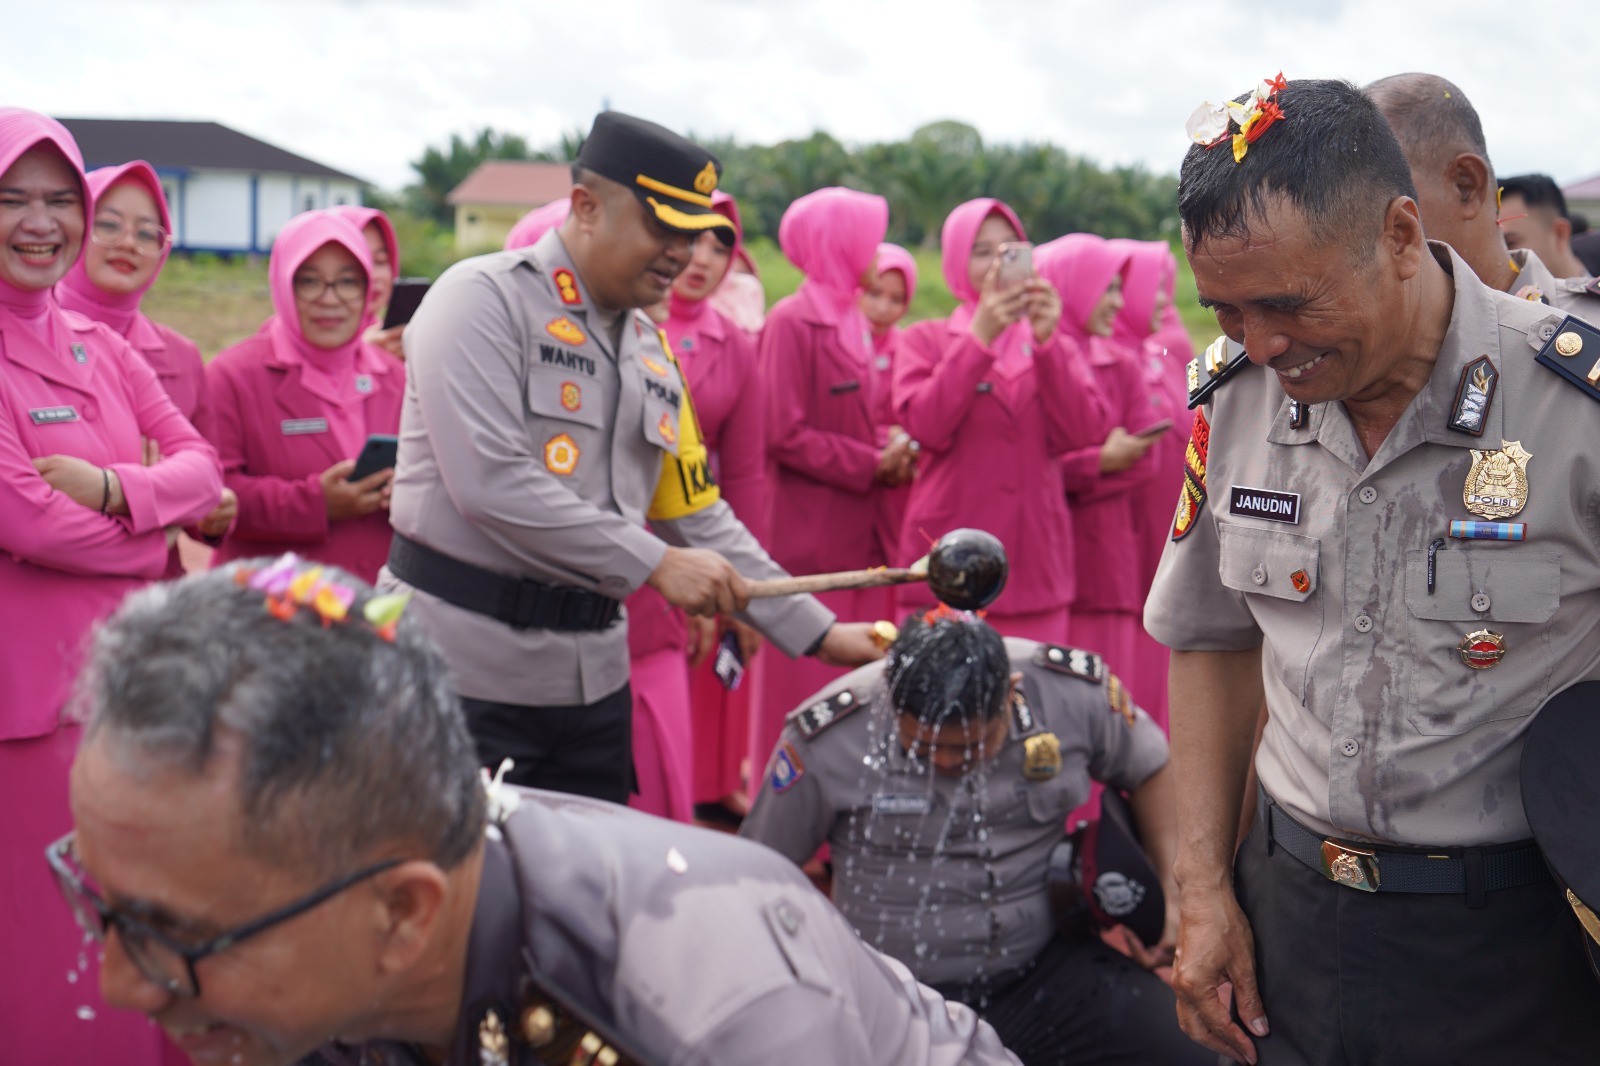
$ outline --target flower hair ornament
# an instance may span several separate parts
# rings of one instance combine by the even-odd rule
[[[1250,145],[1254,144],[1270,126],[1285,116],[1277,99],[1278,93],[1288,87],[1281,70],[1275,78],[1261,81],[1242,103],[1229,101],[1219,106],[1205,101],[1192,113],[1186,124],[1186,131],[1191,141],[1209,149],[1231,140],[1234,163],[1242,162]]]
[[[941,620],[949,620],[966,623],[975,623],[984,618],[988,612],[981,610],[977,612],[953,609],[947,604],[940,602],[938,606],[925,612],[922,616],[923,623],[930,626]]]
[[[265,593],[265,608],[276,618],[288,622],[302,609],[310,610],[321,618],[324,628],[354,620],[351,611],[358,596],[356,588],[340,583],[320,565],[306,566],[304,560],[291,551],[261,568],[240,567],[233,573],[236,584]],[[372,595],[361,607],[359,615],[379,637],[392,643],[400,619],[412,593]]]

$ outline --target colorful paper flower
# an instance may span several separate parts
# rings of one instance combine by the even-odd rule
[[[1285,116],[1276,98],[1277,93],[1288,86],[1281,70],[1275,78],[1260,81],[1243,102],[1229,101],[1219,106],[1204,101],[1191,115],[1185,127],[1190,140],[1208,149],[1229,141],[1235,163],[1241,162],[1247,153],[1249,145],[1254,144],[1268,128]],[[1230,137],[1230,127],[1235,128]]]

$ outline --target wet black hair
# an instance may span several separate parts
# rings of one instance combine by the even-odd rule
[[[1559,217],[1571,219],[1562,189],[1548,175],[1535,173],[1503,178],[1500,184],[1504,194],[1520,196],[1529,209],[1541,207],[1553,208]]]
[[[1178,205],[1187,247],[1192,250],[1208,237],[1246,239],[1274,196],[1282,196],[1299,211],[1318,240],[1326,244],[1343,243],[1367,261],[1390,203],[1398,196],[1416,197],[1410,167],[1386,120],[1372,100],[1352,83],[1334,80],[1291,80],[1275,97],[1284,115],[1253,144],[1237,164],[1227,142],[1213,148],[1191,145],[1181,166]]]
[[[988,624],[972,616],[935,617],[931,622],[916,614],[903,625],[898,638],[888,651],[885,675],[891,703],[898,713],[911,715],[924,724],[939,726],[991,720],[1005,710],[1009,688],[1010,664],[1002,637]]]

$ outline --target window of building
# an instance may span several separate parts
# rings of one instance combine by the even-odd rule
[[[305,194],[304,201],[303,211],[311,211],[316,209],[316,198],[315,194]]]

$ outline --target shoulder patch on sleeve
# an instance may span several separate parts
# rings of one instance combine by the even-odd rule
[[[804,774],[805,770],[804,764],[792,743],[784,741],[774,755],[770,777],[770,784],[774,793],[782,793],[793,787]]]
[[[1200,354],[1190,361],[1187,367],[1188,408],[1193,409],[1204,403],[1211,394],[1249,362],[1243,346],[1223,335],[1217,338]]]
[[[846,689],[831,697],[817,702],[792,713],[788,718],[808,741],[859,709],[863,702],[852,689]]]
[[[1206,472],[1209,442],[1209,423],[1205,416],[1204,408],[1196,410],[1190,438],[1185,450],[1184,473],[1171,539],[1177,541],[1183,539],[1193,528],[1206,502],[1207,496]]]
[[[1103,683],[1105,676],[1104,662],[1100,655],[1085,650],[1051,644],[1042,644],[1034,651],[1033,660],[1036,665],[1050,671],[1069,675],[1096,684]]]
[[[1553,317],[1542,324],[1537,333],[1530,336],[1530,341],[1536,336],[1544,340],[1544,345],[1539,351],[1536,361],[1557,374],[1591,399],[1600,402],[1600,332],[1578,318],[1567,316],[1559,324],[1551,325]]]
[[[1106,685],[1109,705],[1112,711],[1122,716],[1126,723],[1130,728],[1135,724],[1136,718],[1133,701],[1131,695],[1125,686],[1116,675],[1110,673],[1107,677]]]

